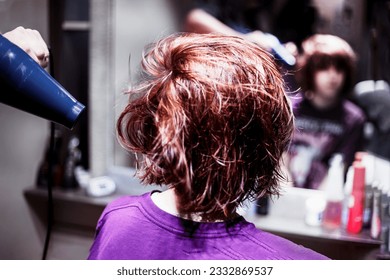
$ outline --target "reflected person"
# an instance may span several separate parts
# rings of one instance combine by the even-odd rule
[[[296,121],[296,127],[288,154],[287,168],[296,187],[315,189],[321,188],[328,169],[328,162],[333,154],[339,153],[343,155],[344,163],[346,167],[352,164],[355,152],[361,150],[364,146],[363,129],[365,121],[365,115],[359,107],[347,99],[353,85],[356,56],[350,45],[344,40],[337,36],[324,34],[318,34],[310,37],[302,43],[303,52],[298,58],[296,77],[301,90],[296,96],[292,97],[294,114]]]

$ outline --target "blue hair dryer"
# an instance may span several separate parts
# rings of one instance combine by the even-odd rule
[[[20,48],[1,35],[0,36],[0,102],[48,120],[62,125],[72,130],[85,106],[79,102],[71,95],[51,76],[37,63],[26,53]]]

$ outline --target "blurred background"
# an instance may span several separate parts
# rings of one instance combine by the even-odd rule
[[[56,133],[55,206],[54,211],[55,222],[49,249],[48,259],[86,259],[93,237],[96,220],[104,205],[115,195],[145,191],[132,177],[134,165],[134,156],[127,153],[117,144],[114,127],[116,118],[128,99],[123,93],[138,77],[138,67],[144,46],[166,35],[183,30],[187,13],[202,2],[214,1],[175,0],[0,0],[0,29],[2,33],[20,26],[37,29],[51,48],[53,56],[53,72],[55,77],[70,93],[87,106],[87,110],[72,132],[57,126]],[[49,125],[47,121],[0,103],[0,227],[0,259],[40,259],[46,234],[45,179],[49,133]],[[255,11],[246,15],[263,31],[276,35],[283,44],[292,41],[298,44],[307,36],[316,33],[327,33],[339,36],[349,42],[359,56],[355,82],[381,80],[389,83],[390,75],[390,0],[329,0],[325,1],[283,0],[265,1],[248,0],[239,2]],[[77,165],[92,177],[109,176],[115,181],[116,190],[108,195],[83,196],[84,192],[74,178],[67,178],[64,174],[65,166],[76,150]],[[380,252],[381,242],[366,239],[359,244],[351,243],[352,253],[339,258],[377,258],[371,251]],[[378,159],[382,182],[389,184],[390,170],[385,146],[374,145],[366,149]],[[367,124],[367,136],[374,135],[373,125]],[[359,245],[366,249],[363,254],[358,249]],[[338,239],[327,235],[324,239]],[[331,240],[335,244],[341,243]]]

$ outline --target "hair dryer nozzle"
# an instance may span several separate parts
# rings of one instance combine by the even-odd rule
[[[71,95],[51,76],[23,50],[8,40],[4,37],[0,35],[0,102],[65,126],[70,129],[75,125],[80,115],[86,107],[79,102]]]

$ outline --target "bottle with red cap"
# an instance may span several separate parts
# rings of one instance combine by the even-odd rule
[[[365,168],[365,181],[364,192],[365,196],[364,200],[363,221],[363,229],[365,228],[369,229],[371,226],[371,221],[373,209],[374,194],[375,190],[373,186],[374,180],[373,175],[374,177],[374,164],[373,157],[367,152],[363,151],[359,151],[355,153],[355,161],[361,162]],[[353,168],[353,166],[350,167]]]
[[[365,171],[366,173],[365,167],[361,162],[355,161],[353,164],[353,181],[352,190],[349,203],[348,218],[347,226],[346,230],[350,233],[358,233],[362,230],[363,222],[364,201],[365,197]]]

